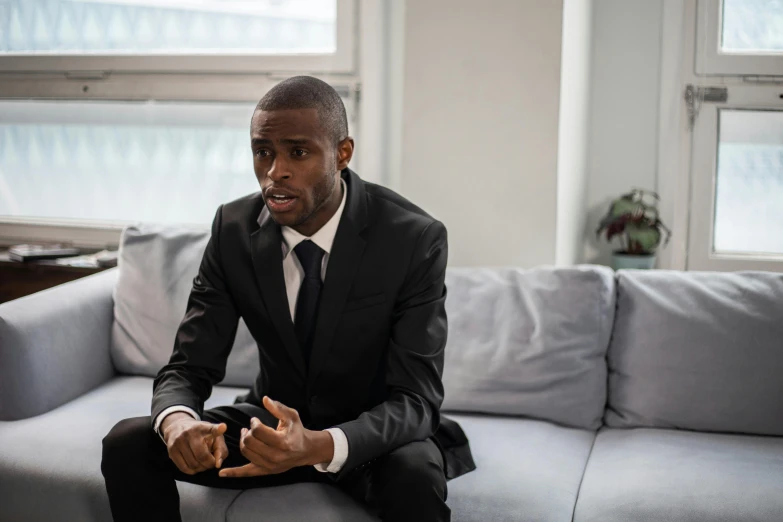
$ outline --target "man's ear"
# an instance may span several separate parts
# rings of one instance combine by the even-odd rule
[[[354,141],[352,137],[347,137],[340,141],[337,147],[337,167],[338,171],[341,171],[347,167],[352,157],[354,149]]]

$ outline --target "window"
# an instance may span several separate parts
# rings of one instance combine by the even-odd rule
[[[0,170],[4,184],[2,207],[11,216],[121,223],[136,221],[187,223],[210,223],[217,205],[257,190],[252,168],[248,131],[253,104],[239,103],[116,102],[0,101]]]
[[[358,93],[356,0],[4,0],[0,2],[0,238],[72,240],[86,244],[116,242],[122,227],[129,222],[144,221],[209,226],[218,204],[257,191],[249,144],[249,122],[255,102],[273,85],[294,74],[309,74],[323,78],[337,89],[346,104],[352,136],[358,135]],[[358,150],[351,167],[355,168],[362,151]],[[90,229],[98,231],[93,242]]]
[[[695,21],[695,71],[690,78],[690,111],[692,118],[690,210],[687,251],[687,268],[693,270],[783,270],[783,3],[779,0],[699,0]]]
[[[783,3],[779,0],[700,0],[699,4],[696,64],[696,73],[708,75],[768,75],[783,72]]]
[[[747,253],[783,255],[783,111],[773,111],[721,109],[718,113],[718,134],[715,205],[714,250],[717,254],[743,254]]]
[[[724,0],[723,4],[720,52],[729,53],[751,55],[783,53],[783,4],[778,0]]]
[[[223,102],[17,101],[1,101],[0,109],[0,206],[5,215],[20,218],[38,217],[52,221],[89,221],[119,224],[137,221],[190,224],[209,224],[218,205],[259,190],[252,168],[252,156],[249,141],[249,123],[256,103]]]
[[[353,72],[354,4],[349,0],[18,0],[8,0],[0,5],[4,38],[0,38],[0,69],[6,71],[216,71],[227,72],[294,71]]]

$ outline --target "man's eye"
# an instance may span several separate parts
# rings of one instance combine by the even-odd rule
[[[265,149],[258,149],[255,154],[260,157],[265,157],[269,156],[269,151]]]
[[[306,151],[302,149],[295,149],[294,151],[294,155],[300,157],[307,155],[307,151]]]

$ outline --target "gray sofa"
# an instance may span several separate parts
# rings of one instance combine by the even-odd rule
[[[444,377],[446,396],[442,411],[461,423],[469,438],[478,470],[448,483],[454,521],[783,521],[783,275],[758,272],[728,274],[655,271],[619,271],[588,265],[566,268],[451,268],[447,273],[449,337]],[[167,360],[207,236],[203,233],[129,226],[123,235],[119,267],[0,306],[0,521],[110,521],[111,517],[100,468],[101,441],[115,423],[126,417],[149,415],[153,376]],[[179,482],[184,521],[248,521],[267,520],[371,521],[373,515],[333,487],[310,484],[242,491],[215,489]],[[249,387],[258,366],[256,346],[241,324],[224,378],[204,407],[230,404]]]

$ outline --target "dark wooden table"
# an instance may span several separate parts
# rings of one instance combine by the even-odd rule
[[[52,260],[44,260],[24,262],[13,261],[9,259],[7,250],[0,250],[0,303],[8,301],[40,291],[54,286],[109,269],[102,267],[75,267],[59,265]]]

